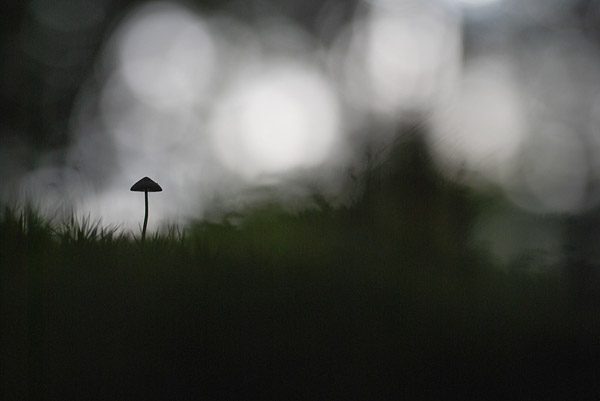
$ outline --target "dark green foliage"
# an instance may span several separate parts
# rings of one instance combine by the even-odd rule
[[[598,393],[596,373],[600,356],[598,301],[581,310],[572,308],[568,287],[560,273],[533,273],[525,269],[499,270],[483,251],[469,248],[466,241],[471,223],[486,200],[440,179],[418,158],[407,166],[376,168],[369,175],[368,191],[350,208],[333,209],[323,205],[292,216],[276,205],[264,206],[238,216],[238,225],[199,222],[148,237],[144,243],[89,218],[46,222],[31,208],[17,209],[5,208],[0,221],[0,267],[2,291],[2,379],[0,391],[8,399],[116,398],[121,399],[313,399],[317,398],[382,399],[593,399]]]

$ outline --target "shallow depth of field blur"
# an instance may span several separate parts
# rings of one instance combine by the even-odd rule
[[[113,0],[39,1],[8,2],[3,13],[2,122],[0,135],[4,178],[0,187],[4,202],[33,202],[47,215],[76,212],[133,230],[139,228],[139,198],[127,191],[132,182],[147,175],[163,185],[166,193],[152,198],[151,228],[195,218],[214,219],[268,199],[296,205],[316,190],[334,205],[349,203],[360,188],[352,178],[362,176],[370,163],[382,163],[391,144],[409,140],[405,127],[418,124],[437,172],[473,191],[498,190],[513,205],[532,214],[581,214],[598,205],[600,82],[597,78],[600,7],[594,1],[426,0],[337,0],[142,2],[131,5]]]
[[[107,393],[116,398],[159,398],[240,399],[250,392],[261,398],[314,399],[325,387],[371,400],[400,395],[415,399],[521,399],[597,399],[600,341],[600,3],[594,0],[226,0],[155,1],[93,0],[5,0],[0,7],[0,279],[2,323],[0,327],[0,395],[29,398],[75,396],[81,400]],[[128,188],[145,175],[162,185],[163,192],[149,194],[148,241],[139,239],[144,213],[143,195]]]

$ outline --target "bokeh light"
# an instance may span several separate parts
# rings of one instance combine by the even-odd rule
[[[260,73],[253,76],[244,75],[235,82],[232,87],[217,104],[210,128],[213,144],[219,157],[228,167],[247,178],[254,178],[261,175],[269,175],[285,173],[294,169],[313,167],[325,162],[341,133],[340,126],[340,107],[333,89],[325,77],[316,70],[298,65],[276,65],[271,67],[260,69]]]
[[[69,120],[69,145],[64,154],[31,163],[10,162],[23,178],[21,190],[32,193],[49,186],[74,195],[79,210],[128,227],[136,227],[137,200],[125,188],[147,174],[166,189],[153,200],[153,224],[242,208],[264,188],[288,200],[315,188],[333,198],[352,173],[366,171],[365,149],[385,148],[397,138],[400,128],[420,120],[435,165],[444,176],[479,190],[493,186],[520,208],[535,213],[578,213],[596,206],[600,200],[600,146],[599,133],[600,85],[595,76],[600,69],[597,41],[573,22],[577,15],[568,1],[458,0],[362,0],[349,5],[330,2],[314,8],[317,21],[285,13],[296,7],[243,7],[237,3],[208,14],[175,2],[143,2],[133,7],[108,30],[86,84],[79,86]],[[32,20],[25,24],[23,39],[25,53],[49,71],[41,78],[49,87],[44,93],[43,116],[51,115],[69,81],[55,78],[83,70],[84,59],[91,58],[91,35],[106,23],[109,2],[72,2],[30,2]],[[42,36],[62,46],[57,53],[40,45]],[[571,29],[547,29],[565,25]]]
[[[454,95],[438,105],[430,120],[431,130],[429,137],[429,144],[440,165],[441,171],[449,176],[463,175],[462,179],[471,177],[477,182],[476,174],[498,184],[506,183],[521,145],[527,132],[526,119],[523,112],[523,102],[511,68],[496,59],[473,60],[465,69],[463,77],[456,89]]]
[[[483,6],[495,3],[500,1],[502,0],[453,0],[460,4],[468,6]]]
[[[208,86],[214,79],[216,56],[212,38],[208,30],[199,17],[186,10],[167,3],[151,3],[134,14],[124,25],[123,31],[118,33],[119,37],[118,62],[125,82],[139,98],[157,108],[175,108],[188,107],[198,100],[205,98]]]
[[[348,47],[341,66],[346,75],[345,89],[350,98],[359,108],[373,111],[396,119],[406,117],[406,113],[427,111],[452,78],[460,64],[460,36],[459,21],[456,14],[447,9],[436,6],[429,2],[419,2],[405,0],[397,2],[373,2],[353,26],[343,46]]]
[[[161,184],[165,190],[151,199],[152,218],[149,226],[151,230],[168,221],[173,222],[236,209],[261,198],[254,189],[268,186],[268,197],[278,192],[280,199],[291,199],[306,191],[298,190],[309,171],[328,166],[308,187],[338,188],[340,159],[345,147],[342,128],[343,110],[336,88],[319,61],[319,49],[305,32],[284,18],[269,18],[254,26],[220,14],[210,20],[187,8],[169,3],[149,3],[133,10],[108,40],[96,73],[97,84],[82,92],[74,121],[75,140],[67,159],[84,177],[96,183],[95,189],[79,196],[79,208],[110,223],[134,230],[137,226],[140,205],[134,194],[125,190],[140,177],[149,176]],[[295,177],[293,187],[285,190],[290,177]]]

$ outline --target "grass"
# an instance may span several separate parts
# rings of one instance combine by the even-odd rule
[[[332,209],[325,206],[291,215],[276,205],[265,205],[241,214],[238,225],[197,222],[185,227],[171,227],[166,233],[149,235],[145,243],[88,218],[46,222],[30,207],[4,209],[0,217],[1,363],[0,393],[7,399],[107,399],[318,399],[322,398],[379,399],[597,399],[600,340],[599,297],[593,296],[584,304],[577,303],[564,270],[542,273],[520,268],[500,270],[484,250],[471,248],[467,239],[472,221],[488,201],[444,181],[409,155],[398,156],[410,166],[387,166],[369,176],[365,193],[352,207]]]

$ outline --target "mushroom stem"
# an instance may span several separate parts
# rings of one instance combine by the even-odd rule
[[[145,240],[145,237],[147,224],[148,218],[148,190],[144,191],[145,195],[145,216],[143,225],[142,236],[142,244]]]
[[[143,226],[141,242],[143,243],[145,239],[145,235],[147,226],[148,216],[148,192],[161,192],[162,190],[159,184],[147,177],[144,177],[138,181],[131,187],[130,191],[141,192],[145,192],[145,216]]]

